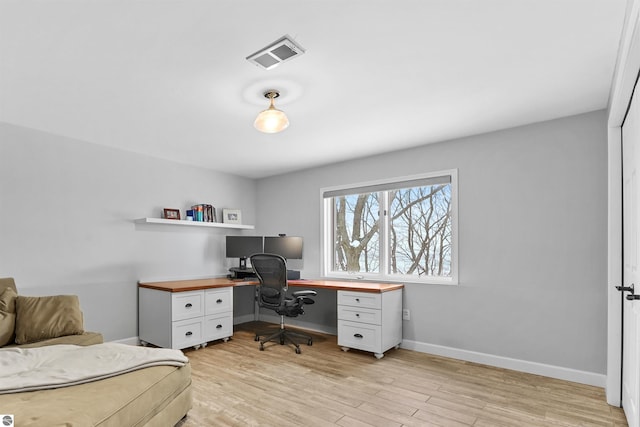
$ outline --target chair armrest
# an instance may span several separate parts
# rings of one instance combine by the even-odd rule
[[[315,296],[317,295],[317,292],[313,290],[299,290],[301,291],[296,291],[292,293],[292,296],[296,297]]]

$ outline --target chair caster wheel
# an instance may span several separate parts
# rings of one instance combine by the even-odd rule
[[[281,338],[280,341],[280,345],[284,345],[285,343],[285,342],[284,338]]]
[[[259,341],[260,339],[259,335],[257,335],[254,337],[254,341]]]
[[[309,339],[307,343],[308,346],[312,346],[312,339]]]
[[[301,352],[300,348],[296,348],[295,351],[296,354],[301,354]]]
[[[264,345],[262,344],[260,344],[259,350],[262,351],[264,351]]]

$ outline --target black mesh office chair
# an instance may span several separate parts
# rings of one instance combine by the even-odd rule
[[[282,346],[287,342],[293,344],[297,355],[301,353],[299,345],[293,338],[306,340],[308,345],[312,345],[312,336],[295,332],[285,329],[284,317],[296,317],[304,313],[303,305],[308,304],[313,304],[314,300],[309,297],[317,295],[314,290],[304,290],[293,292],[289,297],[287,293],[288,285],[286,260],[280,255],[262,253],[250,256],[250,262],[260,282],[258,289],[257,296],[259,306],[274,310],[281,318],[279,331],[260,339],[263,333],[256,333],[255,341],[260,341],[260,351],[264,350],[264,343],[271,341],[278,341]]]

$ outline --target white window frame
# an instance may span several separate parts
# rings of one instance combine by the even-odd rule
[[[322,210],[321,249],[321,268],[323,277],[335,279],[364,280],[410,283],[422,283],[454,285],[458,285],[458,187],[457,168],[440,171],[408,176],[398,177],[331,187],[320,188],[320,194]],[[352,272],[333,271],[333,237],[334,217],[333,197],[325,198],[325,194],[337,191],[392,184],[396,183],[400,184],[409,181],[449,176],[451,184],[451,277],[430,276],[424,277],[418,277],[410,275],[388,273],[388,220],[381,221],[379,230],[381,243],[380,252],[380,273],[363,272],[352,273]],[[388,206],[387,194],[385,191],[384,200],[380,200],[380,208]]]

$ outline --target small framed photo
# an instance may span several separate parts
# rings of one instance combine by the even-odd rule
[[[236,209],[223,209],[223,222],[229,224],[241,224],[241,211]]]
[[[164,219],[180,220],[180,211],[177,209],[172,209],[164,208]]]

